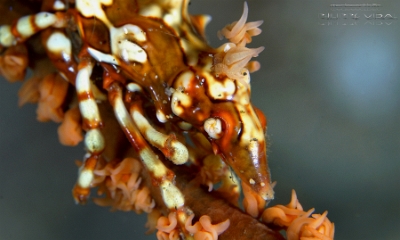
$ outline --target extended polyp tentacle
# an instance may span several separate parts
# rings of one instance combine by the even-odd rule
[[[110,102],[113,107],[115,115],[121,127],[131,144],[139,154],[140,157],[144,165],[149,172],[152,179],[153,184],[159,187],[162,199],[166,207],[171,211],[176,211],[178,215],[178,221],[183,227],[188,217],[193,212],[184,205],[184,196],[180,190],[176,186],[174,182],[175,176],[174,172],[166,167],[156,154],[153,151],[141,134],[138,128],[128,112],[123,101],[122,91],[118,83],[114,82],[109,89],[109,98]],[[182,231],[189,236],[185,229],[181,228]]]
[[[22,42],[36,33],[51,26],[59,27],[63,27],[64,23],[64,15],[61,13],[54,14],[46,12],[39,12],[41,13],[26,16],[21,18],[12,25],[4,25],[0,27],[0,45],[7,47],[14,45],[19,42]]]
[[[104,149],[105,145],[104,139],[99,129],[103,126],[97,104],[95,100],[90,78],[92,72],[93,66],[90,60],[83,60],[79,65],[79,69],[76,80],[76,88],[78,96],[80,110],[83,120],[83,128],[87,130],[84,142],[89,155],[85,160],[79,171],[78,181],[73,190],[73,194],[76,202],[82,203],[85,202],[89,194],[89,188],[94,176],[93,172],[97,162],[98,157]]]

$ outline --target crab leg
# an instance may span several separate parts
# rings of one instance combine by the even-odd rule
[[[74,85],[77,76],[77,64],[74,58],[72,50],[72,43],[65,31],[51,29],[47,29],[42,32],[42,40],[45,44],[47,53],[54,66],[57,68],[61,76],[66,80],[67,80]]]
[[[15,24],[11,25],[2,25],[0,28],[0,45],[7,47],[14,45],[18,42],[22,42],[38,32],[51,26],[60,27],[64,26],[63,15],[61,14],[54,14],[46,12],[41,12],[34,15],[30,15],[20,18]]]
[[[121,88],[117,83],[113,83],[109,89],[109,98],[110,102],[113,107],[115,115],[120,125],[131,144],[139,154],[140,158],[152,177],[154,185],[159,187],[164,204],[171,211],[176,211],[178,215],[178,220],[183,227],[188,217],[188,216],[192,214],[191,210],[184,206],[184,196],[180,190],[176,186],[174,182],[175,176],[174,172],[166,167],[159,158],[153,151],[141,134],[138,128],[128,112],[123,101]]]
[[[153,177],[160,185],[163,199],[168,208],[174,209],[184,206],[184,197],[172,182],[175,174],[165,166],[154,152],[140,133],[140,132],[130,116],[122,100],[122,92],[120,88],[117,84],[113,84],[109,91],[110,101],[114,109],[115,116],[132,145],[139,154],[142,161]]]
[[[80,112],[81,112],[83,120],[83,125],[84,129],[88,129],[86,133],[84,142],[88,153],[88,155],[83,164],[79,170],[78,180],[73,190],[73,194],[76,202],[81,203],[85,202],[89,194],[89,188],[94,176],[93,172],[98,160],[98,158],[104,149],[105,145],[104,139],[100,130],[102,123],[98,107],[94,96],[90,78],[93,68],[92,63],[88,60],[80,62],[79,69],[76,80],[76,87],[78,96]]]

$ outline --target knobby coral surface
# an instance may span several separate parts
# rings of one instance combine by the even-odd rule
[[[29,67],[33,73],[31,78],[25,81],[19,93],[20,104],[38,103],[37,117],[39,121],[52,121],[60,123],[58,131],[60,143],[73,147],[83,140],[87,153],[82,161],[78,161],[79,173],[72,195],[77,203],[86,203],[91,188],[96,188],[99,195],[92,200],[97,204],[117,210],[148,214],[147,226],[160,239],[284,239],[278,231],[284,229],[288,239],[333,239],[334,226],[326,217],[327,213],[311,215],[312,211],[304,212],[294,193],[288,206],[277,206],[265,209],[265,205],[273,199],[274,192],[267,164],[265,134],[267,121],[262,112],[250,103],[250,73],[259,69],[260,63],[250,60],[262,52],[264,47],[252,49],[245,46],[260,32],[261,21],[247,23],[248,7],[246,2],[242,16],[238,21],[228,25],[217,34],[229,41],[216,49],[209,47],[204,38],[205,26],[209,18],[205,16],[191,16],[187,10],[188,0],[68,0],[20,1],[2,0],[0,7],[1,18],[0,37],[0,73],[11,82],[23,80]],[[239,202],[242,191],[244,196],[242,211]]]

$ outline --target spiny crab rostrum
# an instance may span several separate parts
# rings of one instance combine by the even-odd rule
[[[253,49],[245,47],[252,37],[259,34],[262,21],[246,23],[248,10],[245,2],[243,17],[218,32],[229,41],[215,50],[206,43],[204,33],[209,17],[189,15],[187,11],[188,0],[138,0],[134,1],[114,0],[46,0],[42,1],[4,1],[3,6],[12,6],[13,11],[0,10],[5,13],[20,18],[12,22],[4,17],[0,31],[0,43],[3,53],[0,60],[0,72],[11,81],[23,79],[28,66],[33,69],[33,77],[25,82],[20,92],[20,103],[38,102],[38,119],[42,121],[52,120],[61,123],[58,133],[62,144],[76,145],[83,139],[87,154],[80,165],[78,179],[72,193],[77,203],[86,203],[91,187],[98,187],[98,193],[105,197],[95,199],[96,203],[118,209],[149,213],[149,227],[158,229],[157,238],[162,239],[194,238],[217,239],[219,234],[225,239],[282,239],[280,235],[258,222],[266,202],[272,200],[274,195],[267,163],[265,135],[267,118],[250,103],[250,72],[257,70],[260,64],[249,60],[263,51],[263,47]],[[288,228],[288,222],[277,222],[273,211],[264,212],[262,219],[278,228]],[[236,209],[242,187],[244,194],[244,206],[248,215]],[[326,213],[312,229],[320,228],[326,220]],[[199,188],[199,184],[208,186],[209,194]],[[304,217],[307,213],[299,210],[298,216]],[[219,187],[213,190],[213,185],[218,183]],[[192,226],[192,219],[199,220]],[[310,230],[305,231],[311,237]]]

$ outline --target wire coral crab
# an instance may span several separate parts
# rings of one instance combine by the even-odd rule
[[[204,32],[209,17],[190,15],[187,10],[188,0],[141,0],[135,1],[113,0],[43,0],[39,9],[36,1],[27,1],[33,6],[27,11],[21,2],[5,2],[13,5],[13,22],[7,22],[9,18],[4,18],[0,31],[0,73],[11,81],[24,80],[27,67],[33,69],[33,76],[25,82],[20,91],[20,104],[38,103],[37,117],[39,121],[52,121],[60,123],[58,134],[62,144],[74,146],[83,141],[87,153],[79,164],[78,179],[72,192],[76,203],[84,203],[88,200],[91,188],[96,188],[99,196],[93,200],[96,204],[117,210],[149,213],[147,227],[152,231],[157,230],[157,239],[284,239],[276,229],[287,229],[288,239],[298,239],[302,236],[334,238],[326,214],[316,217],[317,224],[308,218],[311,212],[303,213],[299,207],[293,207],[300,212],[293,217],[263,208],[275,197],[267,162],[265,134],[267,121],[263,113],[250,103],[250,73],[259,68],[259,63],[249,61],[262,52],[263,47],[253,49],[245,47],[252,37],[261,33],[261,21],[247,23],[248,5],[244,3],[244,12],[240,20],[225,27],[219,34],[230,41],[215,50],[206,43]],[[244,192],[243,211],[239,207],[239,197]]]

